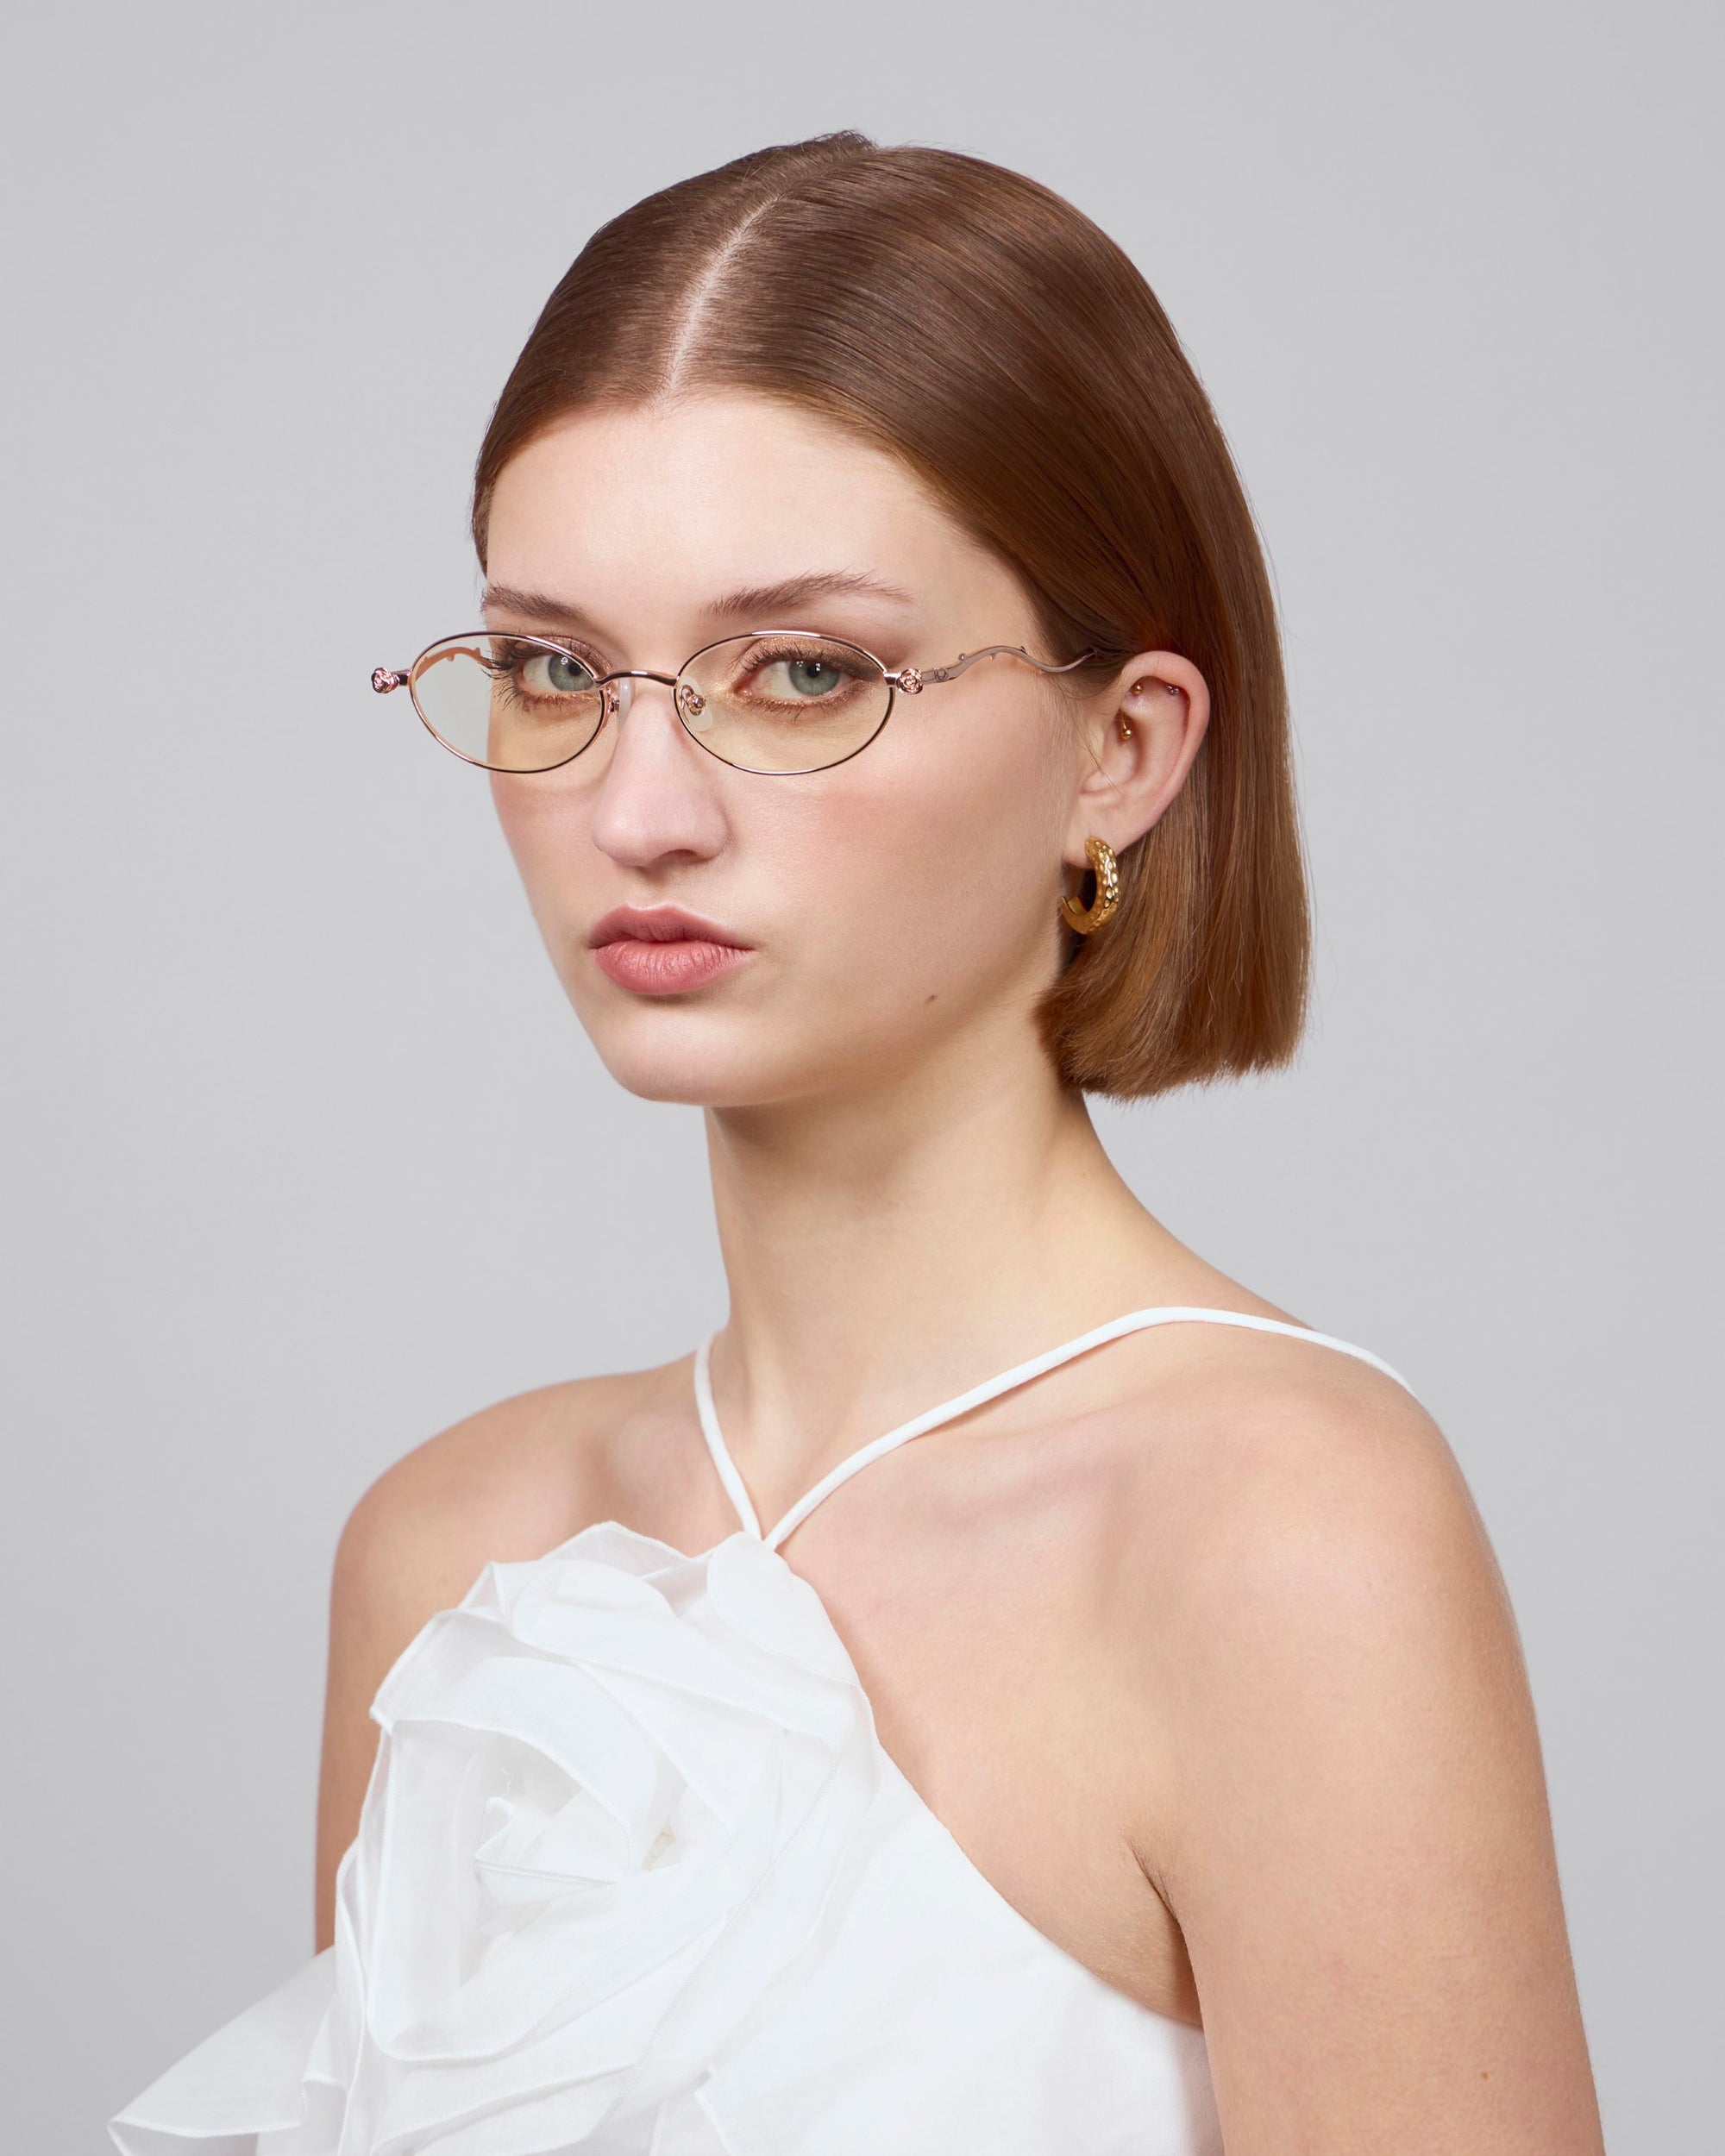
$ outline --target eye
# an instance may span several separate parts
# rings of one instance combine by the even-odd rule
[[[698,669],[703,694],[718,693],[761,712],[775,708],[787,715],[799,710],[845,702],[878,685],[879,676],[864,655],[833,640],[792,637],[769,643],[743,639],[716,648]]]
[[[812,699],[829,694],[848,677],[830,655],[800,655],[776,661],[762,670],[762,686],[768,693],[787,693],[793,698]]]
[[[595,686],[595,676],[586,664],[570,652],[518,648],[510,668],[521,693],[530,697],[559,698],[591,693]]]

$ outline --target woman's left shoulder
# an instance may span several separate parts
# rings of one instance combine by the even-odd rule
[[[1328,1573],[1340,1584],[1361,1564],[1373,1571],[1383,1558],[1421,1553],[1432,1563],[1485,1555],[1484,1528],[1448,1438],[1418,1397],[1387,1369],[1320,1337],[1213,1324],[1193,1329],[1177,1364],[1157,1372],[1139,1399],[1123,1405],[1124,1453],[1143,1462],[1155,1486],[1138,1494],[1161,1514],[1177,1505],[1185,1583],[1196,1594],[1220,1576],[1238,1590],[1244,1575],[1268,1587],[1276,1579],[1314,1585]],[[1132,1444],[1138,1419],[1156,1433],[1153,1450]],[[1167,1551],[1158,1535],[1157,1570],[1165,1579]]]
[[[1294,1667],[1320,1664],[1359,1707],[1411,1684],[1433,1699],[1447,1686],[1496,1692],[1498,1708],[1521,1713],[1526,1689],[1513,1614],[1484,1524],[1447,1437],[1420,1400],[1385,1369],[1320,1342],[1233,1326],[1188,1350],[1139,1401],[1122,1403],[1113,1597],[1116,1648],[1151,1655],[1193,1715],[1262,1709]]]
[[[1465,2111],[1446,2110],[1447,2147],[1596,2148],[1532,1702],[1516,1626],[1484,1526],[1447,1439],[1422,1405],[1383,1370],[1312,1341],[1243,1333],[1254,1345],[1194,1359],[1156,1405],[1155,1476],[1132,1491],[1110,1641],[1138,1758],[1157,1767],[1134,1776],[1127,1801],[1127,1841],[1182,1929],[1202,1996],[1217,2084],[1228,2091],[1230,2138],[1331,2147],[1364,2124],[1372,2146],[1408,2146],[1424,2132],[1433,2087],[1470,2096]]]

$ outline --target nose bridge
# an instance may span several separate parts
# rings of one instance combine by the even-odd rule
[[[620,863],[643,868],[674,855],[707,859],[724,848],[728,825],[711,777],[718,768],[691,743],[677,707],[677,677],[647,669],[625,669],[604,678],[604,692],[612,699],[611,748],[599,780],[590,836],[599,849]],[[620,724],[629,711],[636,681],[657,684],[668,690],[669,728],[651,720],[641,732]]]
[[[648,711],[641,729],[612,723],[610,748],[593,801],[593,821],[587,830],[594,846],[625,869],[652,869],[674,862],[710,861],[724,849],[730,826],[718,786],[718,768],[694,746],[673,711],[667,711],[669,725]],[[618,683],[618,721],[627,705],[627,692],[642,675],[625,675]],[[663,675],[644,675],[644,680],[665,682]]]
[[[655,671],[641,669],[626,669],[617,671],[602,677],[602,685],[613,691],[613,711],[618,719],[626,716],[632,703],[634,681],[640,680],[659,683],[674,693],[678,677]]]

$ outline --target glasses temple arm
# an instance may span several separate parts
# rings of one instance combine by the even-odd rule
[[[926,669],[906,668],[895,680],[896,685],[912,694],[925,684],[951,680],[981,661],[1003,655],[1020,659],[1044,675],[1068,673],[1101,655],[1095,649],[1088,649],[1071,661],[1057,664],[1039,661],[1020,647],[994,645],[968,654],[961,653],[957,660],[947,666]]]

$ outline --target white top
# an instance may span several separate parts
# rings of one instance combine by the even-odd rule
[[[336,1942],[182,2059],[109,2125],[128,2156],[1220,2156],[1202,2032],[1141,2007],[1038,1931],[981,1874],[881,1748],[858,1676],[817,1594],[777,1547],[830,1492],[881,1455],[1107,1341],[1161,1323],[1212,1322],[1288,1334],[1394,1370],[1363,1349],[1300,1326],[1230,1312],[1180,1307],[1135,1311],[1006,1371],[855,1451],[763,1534],[717,1422],[703,1342],[693,1378],[702,1430],[742,1528],[696,1557],[612,1521],[591,1526],[533,1562],[489,1564],[459,1607],[431,1617],[385,1677],[370,1711],[383,1732],[354,1838],[337,1871]]]

